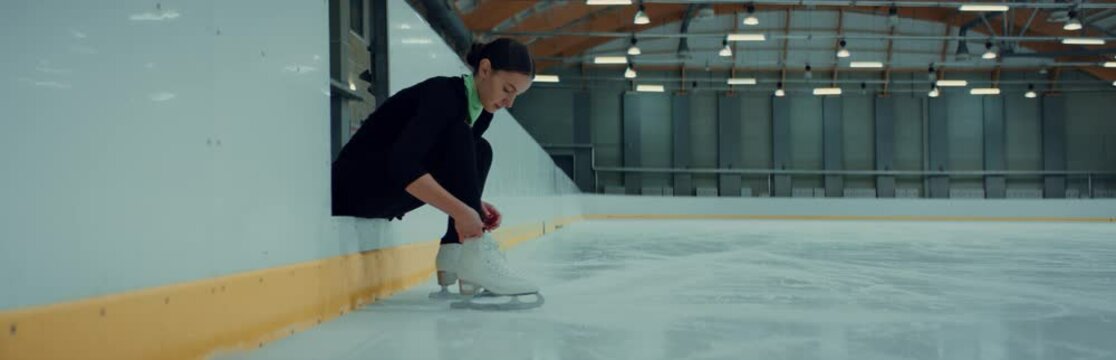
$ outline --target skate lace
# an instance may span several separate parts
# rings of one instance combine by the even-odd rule
[[[515,277],[516,275],[507,265],[507,261],[506,256],[503,252],[499,251],[497,244],[494,242],[486,242],[482,245],[482,249],[490,255],[484,257],[485,261],[487,267],[496,273],[501,275]]]

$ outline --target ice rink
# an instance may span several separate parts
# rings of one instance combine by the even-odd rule
[[[449,309],[449,304],[426,299],[437,287],[433,280],[312,329],[281,340],[253,352],[221,356],[217,359],[900,359],[1116,359],[1116,229],[1111,224],[677,220],[673,221],[616,220],[579,222],[508,251],[510,265],[539,283],[548,301],[542,308],[516,312],[489,312]]]

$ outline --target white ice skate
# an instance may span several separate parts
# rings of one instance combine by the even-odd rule
[[[505,256],[499,249],[498,243],[488,233],[478,238],[467,240],[462,247],[457,269],[458,276],[463,286],[472,286],[479,291],[474,295],[451,305],[454,308],[465,308],[483,310],[517,310],[534,308],[542,305],[545,300],[539,292],[539,288],[527,280],[515,274],[508,268]],[[534,301],[525,302],[522,298],[530,298]]]
[[[458,283],[458,273],[460,265],[460,257],[462,245],[458,243],[448,243],[440,245],[436,260],[437,280],[440,287],[440,291],[429,294],[429,298],[443,300],[449,299],[458,300],[474,295],[476,290],[471,284],[460,283],[459,288],[459,293],[454,293],[449,290],[450,287]]]

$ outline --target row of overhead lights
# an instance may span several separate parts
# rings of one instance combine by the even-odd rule
[[[965,86],[963,85],[943,85],[943,83],[948,84],[968,84],[963,80],[941,80],[932,89],[928,94],[929,97],[936,98],[940,96],[941,92],[939,87],[954,86]],[[827,96],[842,95],[843,91],[840,87],[828,87],[826,88],[813,88],[812,94],[818,96]],[[974,88],[969,90],[971,95],[1000,95],[1002,91],[998,88]],[[645,84],[637,84],[637,92],[664,92],[665,88],[661,85]],[[757,80],[748,78],[732,78],[727,81],[731,85],[755,85]],[[1028,91],[1023,95],[1027,98],[1036,98],[1037,94],[1033,84],[1028,86]],[[779,97],[783,97],[786,93],[781,82],[779,82],[773,96]],[[1116,86],[1115,81],[1112,86]]]
[[[729,41],[766,41],[766,35],[762,33],[736,33],[726,35],[718,54],[723,57],[732,57],[732,50]],[[625,78],[632,79],[638,76],[632,64],[625,56],[597,56],[594,60],[594,64],[627,64],[625,71]],[[1005,12],[1011,9],[1008,4],[983,4],[967,3],[959,5],[959,10],[969,12]],[[1106,43],[1104,39],[1094,38],[1063,38],[1061,43],[1069,45],[1102,45]],[[586,5],[632,5],[632,0],[586,0]],[[650,24],[650,19],[647,15],[644,7],[641,2],[638,10],[633,19],[633,23],[640,25]],[[759,21],[755,14],[755,5],[749,4],[746,9],[748,14],[743,21],[744,25],[753,26],[759,25]],[[852,68],[880,68],[884,66],[881,62],[873,61],[853,61],[848,64]],[[1079,30],[1082,25],[1072,9],[1069,14],[1070,19],[1064,26],[1065,30]],[[981,58],[990,60],[995,59],[999,56],[991,41],[985,43],[986,50]],[[641,49],[637,46],[638,41],[633,34],[627,52],[628,56],[637,56],[642,54]],[[837,58],[849,58],[851,54],[847,47],[847,42],[841,38]],[[559,82],[557,75],[537,75],[535,81],[543,82]],[[1101,64],[1107,68],[1116,68],[1116,62],[1111,61]],[[929,94],[933,97],[941,93],[936,87]],[[825,94],[833,93],[833,90],[821,91]],[[781,88],[776,91],[776,96],[783,92]],[[977,91],[982,94],[992,91]],[[806,70],[809,74],[809,64]],[[838,87],[836,93],[840,93]]]

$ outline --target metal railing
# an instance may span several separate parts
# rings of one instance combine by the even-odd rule
[[[1116,179],[1116,171],[1058,171],[1036,170],[849,170],[804,170],[782,169],[732,168],[663,168],[598,166],[595,148],[592,144],[541,144],[544,149],[586,149],[590,150],[591,166],[594,177],[594,190],[600,182],[598,173],[697,174],[714,175],[762,175],[767,177],[768,189],[772,189],[773,177],[777,175],[794,175],[817,176],[835,175],[848,176],[879,176],[912,177],[926,179],[937,177],[964,178],[979,178],[988,176],[1025,177],[1064,176],[1068,178],[1085,178],[1087,183],[1087,193],[1092,197],[1094,193],[1094,180],[1099,179]]]

